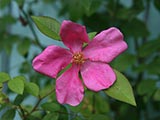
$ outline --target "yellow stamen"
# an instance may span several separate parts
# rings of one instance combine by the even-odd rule
[[[72,62],[73,60],[73,63],[80,64],[84,63],[85,62],[84,55],[80,52],[76,52],[78,53],[74,53],[73,58]]]

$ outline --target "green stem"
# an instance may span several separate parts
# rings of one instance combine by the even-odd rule
[[[92,97],[93,101],[92,106],[93,107],[92,110],[92,114],[95,114],[96,110],[95,108],[96,102],[95,95],[94,93]]]
[[[19,107],[21,114],[21,115],[22,120],[25,116],[25,112],[23,108],[22,109],[21,105],[17,106]]]
[[[145,60],[145,58],[143,58],[138,55],[138,51],[137,51],[141,46],[142,45],[146,42],[147,42],[147,38],[145,37],[140,39],[142,40],[141,41],[143,42],[139,43],[138,44],[138,40],[135,40],[135,48],[138,56],[137,57],[137,64],[138,66],[142,64],[144,64]],[[150,1],[148,0],[146,2],[146,7],[144,17],[144,22],[146,25],[147,26],[148,19],[149,17],[150,5]],[[139,84],[143,79],[144,77],[145,71],[143,72],[139,72],[141,73],[137,74],[137,80],[135,86],[135,90]],[[137,109],[138,113],[137,111],[139,118],[140,118],[142,111],[142,109],[138,104],[137,107],[138,105]],[[138,102],[143,104],[143,100],[141,96],[137,96],[137,101],[140,101]],[[148,118],[147,114],[146,117],[145,115],[146,119]]]

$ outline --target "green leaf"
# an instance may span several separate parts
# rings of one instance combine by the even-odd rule
[[[91,120],[111,120],[111,118],[106,115],[98,114],[93,114],[95,115],[90,115],[92,116],[88,119]]]
[[[92,40],[94,38],[97,33],[98,32],[90,32],[89,34],[88,32],[89,39]]]
[[[157,89],[153,97],[155,101],[160,101],[160,89]]]
[[[43,120],[33,115],[29,115],[31,116],[27,116],[27,120]]]
[[[84,7],[85,11],[84,11],[87,16],[89,16],[93,14],[95,11],[96,13],[97,8],[98,9],[102,2],[101,0],[84,0],[81,2],[83,7]]]
[[[9,100],[6,94],[5,94],[1,92],[0,93],[0,105],[6,103],[6,102],[10,102],[7,100]],[[1,107],[2,106],[0,106],[0,107]]]
[[[24,88],[24,84],[25,78],[22,76],[18,76],[14,78],[8,82],[8,85],[9,89],[18,94],[23,94]]]
[[[110,112],[109,102],[104,99],[102,95],[98,94],[95,94],[95,99],[96,103],[97,103],[99,104],[95,104],[95,106],[96,112],[101,113],[106,113]],[[93,98],[93,97],[92,96],[92,98]]]
[[[25,82],[25,91],[33,95],[34,96],[38,96],[39,94],[39,88],[35,83],[31,82]]]
[[[160,37],[156,38],[158,39],[152,40],[142,45],[138,51],[139,52],[139,56],[141,57],[145,57],[149,55],[154,53],[155,52],[160,50],[160,45],[159,47],[160,41]]]
[[[32,18],[38,28],[42,33],[51,38],[56,40],[60,40],[59,32],[60,30],[60,23],[55,19],[49,17],[43,16],[38,16],[40,17],[36,16],[32,16]]]
[[[6,26],[8,26],[9,24],[12,24],[16,22],[16,19],[13,16],[10,15],[5,15],[6,16],[0,17],[0,26],[2,26],[0,27],[0,32],[1,30],[5,30]],[[10,38],[10,42],[12,42]],[[9,36],[6,36],[6,37],[9,37]],[[3,34],[6,35],[6,34]],[[12,36],[10,35],[10,36]],[[7,1],[7,0],[6,0]],[[1,2],[0,3],[1,3]],[[1,4],[0,4],[1,5]]]
[[[10,0],[0,0],[0,9],[1,9],[7,6],[7,4],[8,6],[11,1],[12,0]]]
[[[1,120],[14,120],[14,119],[16,112],[14,109],[9,109],[11,110],[8,110],[2,115]]]
[[[14,100],[14,104],[17,105],[21,104],[24,99],[25,99],[26,95],[27,94],[22,94],[24,95],[17,95],[15,99]]]
[[[111,65],[114,67],[112,68],[115,68],[120,71],[125,71],[129,66],[133,65],[136,60],[136,56],[128,53],[125,53],[119,56],[113,61]]]
[[[3,85],[4,84],[0,83],[0,91],[2,91],[3,87]]]
[[[85,9],[84,11],[84,8],[82,4],[82,1],[78,0],[66,0],[68,1],[64,0],[63,1],[62,3],[61,1],[61,3],[63,7],[60,11],[59,15],[60,13],[60,15],[69,14],[69,18],[73,21],[77,21],[80,17],[81,18],[84,13]]]
[[[10,78],[9,74],[8,74],[4,72],[0,72],[0,83],[6,82],[6,81],[10,80]]]
[[[24,3],[24,0],[16,0],[17,4],[21,7]]]
[[[119,19],[126,20],[132,20],[137,14],[137,10],[129,8],[123,7],[118,10],[116,15],[118,16],[115,16]]]
[[[138,73],[139,72],[145,72],[143,71],[147,70],[147,65],[145,63],[141,63],[141,64],[134,68],[133,69],[134,71]]]
[[[44,87],[44,88],[40,90],[40,96],[43,97],[53,89],[54,89],[52,84],[49,84]]]
[[[92,32],[88,33],[88,36],[91,41],[95,36],[97,33],[98,32]],[[83,43],[83,47],[87,46],[89,44],[87,43]]]
[[[23,40],[19,43],[17,47],[18,51],[21,55],[25,55],[29,52],[30,44],[30,40],[29,39],[25,39]]]
[[[156,81],[154,80],[142,80],[138,85],[137,89],[137,93],[140,95],[152,94],[156,88]]]
[[[138,3],[137,0],[133,0],[132,3],[133,1],[132,6],[131,8],[136,11],[137,11],[137,14],[143,11],[145,7],[144,6],[144,1],[142,0],[138,0]],[[147,2],[148,2],[148,1],[147,0]],[[146,2],[146,4],[147,4],[147,3]]]
[[[126,77],[122,74],[116,70],[114,70],[115,73],[117,78],[116,81],[109,89],[105,90],[105,93],[109,96],[121,101],[128,103],[134,106],[136,106],[136,104],[132,89],[132,88]]]
[[[2,27],[4,26],[6,28],[5,24],[2,20],[1,22],[1,17],[0,19],[0,27],[1,25],[0,30],[1,42],[0,46],[0,50],[5,50],[5,52],[9,55],[10,55],[12,50],[13,44],[15,44],[15,41],[16,43],[19,39],[20,38],[16,35],[8,35],[3,32],[2,34],[1,31],[1,29],[3,29]],[[10,23],[6,23],[7,25]],[[8,20],[4,21],[7,22],[7,21]],[[9,17],[8,19],[10,19]],[[5,30],[2,30],[3,31]]]
[[[45,110],[52,112],[54,112],[60,110],[60,105],[52,102],[48,103],[45,103],[40,106]]]
[[[57,114],[59,113],[50,113],[46,115],[42,120],[58,120],[59,115]]]
[[[158,57],[154,59],[153,60],[151,63],[147,64],[147,68],[146,66],[148,73],[152,74],[156,74],[156,75],[160,74],[159,65],[160,67],[160,57]]]
[[[148,29],[146,25],[142,20],[134,18],[135,19],[131,19],[133,20],[126,22],[126,21],[121,25],[123,26],[119,26],[122,28],[123,33],[129,36],[136,37],[134,38],[142,37],[146,37],[150,35],[148,34],[150,34]],[[131,28],[133,29],[130,29]]]
[[[29,73],[31,69],[31,64],[30,66],[29,60],[28,62],[27,60],[23,62],[21,66],[22,66],[19,71],[21,72],[19,73]]]

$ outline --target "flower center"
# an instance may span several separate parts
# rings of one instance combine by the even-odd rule
[[[72,61],[77,64],[81,64],[85,62],[84,55],[80,52],[76,52],[78,53],[74,53]]]

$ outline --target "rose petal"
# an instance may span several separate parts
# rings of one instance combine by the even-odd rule
[[[78,74],[79,70],[78,66],[74,65],[73,66],[61,75],[56,81],[56,94],[58,102],[62,104],[69,104],[73,106],[75,106],[79,104],[82,100],[83,98],[84,90],[83,85],[80,79],[79,78]]]
[[[84,83],[88,89],[89,88],[91,90],[96,91],[100,91],[100,90],[108,88],[115,82],[116,78],[115,74],[111,67],[107,64],[101,62],[97,62],[87,61],[82,65],[81,72],[81,73]]]
[[[110,62],[117,56],[125,50],[127,49],[127,44],[123,40],[123,36],[121,32],[116,28],[112,27],[112,28],[103,31],[94,37],[94,38],[83,51],[85,57],[88,58],[93,61],[100,61],[109,63]]]
[[[72,52],[80,52],[82,48],[82,43],[85,42],[89,42],[89,39],[86,31],[85,26],[83,26],[81,25],[70,21],[64,20],[62,23],[60,31],[60,35],[63,42],[67,47],[71,49]]]
[[[67,50],[63,48],[53,45],[52,46],[48,46],[44,51],[35,58],[34,59],[32,64],[34,69],[38,72],[53,78],[57,78],[56,77],[59,71],[66,67],[71,61],[72,57],[72,54]]]

